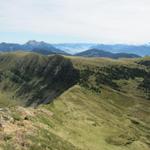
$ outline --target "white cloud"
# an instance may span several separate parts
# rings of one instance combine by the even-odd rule
[[[150,19],[150,0],[42,0],[0,0],[0,32],[27,32],[44,34],[51,35],[55,35],[72,36],[77,36],[88,41],[103,42],[124,42],[137,43],[148,42],[150,39]]]

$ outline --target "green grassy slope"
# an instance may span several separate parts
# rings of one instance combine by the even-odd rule
[[[138,99],[135,97],[120,93],[106,87],[103,88],[100,95],[79,86],[75,86],[66,92],[57,99],[51,104],[44,106],[43,107],[49,110],[53,113],[52,118],[47,119],[46,124],[50,127],[50,131],[60,136],[64,139],[78,146],[82,149],[93,149],[97,150],[102,149],[113,150],[135,150],[133,149],[142,150],[149,150],[149,140],[150,128],[149,124],[150,122],[150,118],[148,115],[150,112],[150,104],[146,101],[142,99]],[[43,113],[43,119],[41,114],[37,117],[40,122],[44,122],[45,115]]]
[[[74,65],[74,67],[80,70],[80,85],[81,85],[89,89],[98,92],[102,91],[101,90],[101,86],[105,85],[118,91],[121,91],[130,94],[135,94],[135,96],[137,96],[142,97],[146,99],[150,99],[150,70],[148,63],[150,62],[150,58],[148,57],[137,59],[120,59],[118,60],[93,58],[74,57],[70,57]]]
[[[22,148],[27,149],[39,150],[44,149],[52,149],[68,150],[72,149],[95,150],[103,149],[110,150],[149,150],[150,142],[150,119],[149,115],[150,111],[150,105],[146,100],[124,94],[120,92],[117,92],[107,87],[103,87],[100,94],[91,91],[77,85],[68,90],[60,96],[54,101],[50,104],[40,106],[36,109],[28,108],[11,108],[9,111],[11,110],[10,116],[14,119],[13,120],[8,117],[7,122],[4,127],[4,129],[1,133],[1,142],[0,147],[7,149],[16,149],[11,147],[12,143],[20,149]],[[15,140],[19,138],[19,141]]]
[[[44,56],[35,54],[21,53],[4,54],[0,55],[0,69],[6,73],[3,79],[0,83],[1,87],[0,98],[0,148],[3,149],[24,149],[41,150],[45,149],[72,150],[78,149],[85,150],[150,150],[150,106],[149,95],[150,91],[149,84],[150,70],[149,66],[150,58],[130,59],[125,59],[115,60],[99,58],[87,58],[66,56],[65,60],[62,58],[60,59],[64,61],[70,59],[71,66],[71,70],[77,70],[80,74],[80,78],[75,78],[73,84],[69,84],[65,90],[55,97],[51,103],[39,105],[36,109],[30,108],[32,107],[24,108],[19,106],[20,101],[24,101],[29,97],[33,94],[33,90],[32,90],[21,96],[16,95],[17,89],[23,84],[16,84],[10,80],[11,74],[6,71],[10,70],[14,73],[12,69],[21,68],[20,72],[24,72],[23,75],[18,74],[18,76],[24,79],[25,75],[29,75],[29,80],[25,79],[26,83],[35,88],[36,87],[40,91],[34,91],[36,95],[40,95],[41,88],[38,88],[44,85],[38,82],[40,79],[35,70],[40,70],[44,63],[53,56]],[[41,79],[49,81],[51,75],[50,72]],[[49,95],[50,89],[49,87],[47,91],[43,90],[44,95]],[[60,81],[57,86],[58,90],[62,88]],[[16,67],[16,60],[19,61],[19,67]],[[71,72],[68,77],[73,78],[73,73]],[[26,69],[26,66],[29,70],[29,73]]]
[[[50,132],[48,128],[46,127],[44,123],[42,124],[38,123],[38,124],[34,122],[35,118],[36,118],[35,114],[38,112],[32,109],[19,107],[12,107],[10,108],[1,108],[0,113],[1,118],[0,131],[0,149],[5,150],[44,150],[42,149],[47,150],[47,149],[52,150],[68,150],[66,149],[73,150],[80,150],[77,147],[65,140],[59,136]]]
[[[47,103],[52,100],[77,82],[78,78],[78,71],[74,69],[72,64],[70,60],[58,55],[50,56],[45,56],[33,53],[26,53],[21,52],[17,53],[8,53],[0,54],[0,90],[9,92],[14,93],[15,98],[16,96],[20,98],[22,102],[29,106],[30,105],[37,105],[41,103]]]

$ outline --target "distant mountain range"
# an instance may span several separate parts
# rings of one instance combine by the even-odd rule
[[[107,51],[114,53],[127,53],[136,54],[142,56],[150,55],[150,44],[136,45],[120,44],[104,44],[88,43],[77,43],[75,44],[68,43],[64,44],[54,44],[53,46],[66,52],[69,53],[73,54],[82,52],[86,50],[91,49],[93,48],[102,50]]]
[[[44,41],[38,42],[34,40],[30,41],[27,42],[27,43],[20,45],[22,44],[8,43],[4,43],[4,42],[0,44],[0,51],[6,52],[13,51],[17,51],[21,50],[26,51],[31,51],[40,53],[45,54],[67,54],[67,53],[54,47],[54,46],[48,43],[42,42]]]
[[[77,53],[76,56],[91,57],[106,57],[115,59],[122,58],[136,58],[141,57],[135,54],[120,53],[112,53],[107,51],[96,49],[91,49],[80,53]]]
[[[53,46],[64,51],[73,55],[73,54],[81,52],[89,49],[95,46],[97,46],[97,44],[93,43],[66,43],[62,44],[53,44]]]
[[[136,54],[142,56],[150,55],[150,44],[140,45],[134,45],[118,44],[111,45],[107,44],[101,44],[97,45],[95,47],[95,44],[92,48],[100,49],[101,51],[101,49],[107,51],[114,53],[131,53]]]
[[[117,44],[105,44],[87,43],[73,43],[55,44],[51,44],[41,41],[42,42],[38,42],[34,40],[31,40],[24,44],[10,43],[0,43],[0,51],[6,52],[13,51],[20,51],[18,50],[27,51],[31,51],[47,55],[50,54],[54,54],[73,55],[78,55],[83,53],[81,52],[85,51],[83,54],[86,54],[90,52],[91,58],[93,54],[93,58],[94,57],[101,57],[101,52],[105,57],[104,53],[105,53],[109,54],[106,56],[112,56],[112,53],[118,53],[120,54],[115,54],[115,56],[113,54],[113,57],[119,57],[119,56],[124,57],[129,57],[129,58],[133,56],[133,57],[142,56],[150,55],[150,44],[136,45]],[[92,49],[96,50],[95,52],[91,52],[91,48]],[[88,50],[90,50],[90,51],[86,51]],[[127,55],[130,54],[132,55]]]

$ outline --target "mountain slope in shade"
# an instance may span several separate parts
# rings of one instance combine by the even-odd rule
[[[0,54],[0,90],[9,91],[14,91],[14,92],[17,97],[21,97],[22,101],[25,100],[25,105],[36,105],[42,103],[47,103],[51,100],[52,100],[66,90],[76,83],[78,80],[78,72],[73,66],[71,61],[70,60],[58,55],[46,56],[28,52],[20,52],[12,53],[14,52],[10,53],[6,53]]]
[[[136,58],[141,57],[135,54],[120,53],[112,53],[107,51],[96,49],[91,49],[80,53],[77,53],[76,56],[92,57],[105,57],[117,59],[120,58]]]
[[[44,48],[36,48],[31,51],[33,52],[45,55],[59,54],[62,55],[71,55],[67,53],[58,49],[54,49]]]

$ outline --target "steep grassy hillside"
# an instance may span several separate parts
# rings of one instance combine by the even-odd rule
[[[32,104],[36,105],[42,103],[47,103],[52,100],[74,84],[78,81],[78,71],[74,69],[72,64],[70,60],[58,55],[50,56],[43,56],[38,54],[30,53],[23,53],[19,52],[21,53],[15,53],[1,54],[0,57],[0,88],[2,91],[13,92],[15,96],[19,97],[26,105],[30,105]]]
[[[67,56],[46,56],[30,53],[13,53],[9,54],[0,54],[0,71],[1,69],[0,91],[0,149],[12,150],[16,149],[47,150],[118,150],[150,150],[150,90],[149,86],[150,72],[149,64],[150,58],[128,59],[123,59],[115,60],[109,59],[87,58]],[[18,106],[23,103],[31,106],[36,104],[37,108]],[[55,94],[53,95],[51,91],[55,91]]]
[[[40,123],[33,121],[37,119],[37,115],[41,113],[45,113],[46,117],[51,117],[51,112],[49,112],[43,109],[44,110],[40,109],[35,110],[31,108],[13,107],[9,108],[1,108],[0,111],[0,117],[1,115],[0,122],[0,149],[5,150],[22,150],[20,149],[27,150],[41,150],[45,149],[54,150],[65,150],[67,149],[72,150],[76,150],[80,149],[76,147],[72,144],[60,137],[50,131],[48,125],[47,127],[44,123]]]
[[[110,150],[149,150],[150,142],[150,119],[149,115],[150,111],[150,105],[147,100],[142,99],[131,95],[125,94],[121,92],[117,92],[107,87],[103,87],[101,90],[101,94],[98,94],[77,85],[69,89],[50,104],[42,105],[36,109],[28,108],[15,107],[5,111],[1,114],[4,121],[3,128],[1,126],[1,141],[0,146],[5,149],[22,148],[35,150],[40,149],[52,149],[68,150],[72,149],[93,150],[105,149]],[[13,142],[14,147],[11,146]],[[7,120],[6,117],[6,113],[7,115]]]
[[[150,58],[132,59],[124,59],[114,60],[110,59],[86,58],[80,57],[74,58],[76,57],[70,57],[73,63],[75,68],[77,68],[80,72],[80,85],[81,85],[91,90],[93,90],[100,93],[101,91],[101,86],[105,85],[106,86],[110,87],[118,91],[126,92],[126,93],[130,94],[134,94],[137,96],[142,97],[146,99],[150,99],[150,94],[149,96],[150,90],[149,85],[150,74],[150,70],[149,65],[146,65],[140,64],[145,62],[147,64],[150,60]]]
[[[97,150],[102,149],[118,150],[129,149],[133,150],[135,149],[144,150],[149,149],[149,140],[150,129],[149,125],[150,121],[150,117],[147,116],[150,112],[149,108],[150,104],[146,101],[142,99],[138,99],[133,96],[129,96],[120,92],[116,92],[104,86],[100,95],[85,89],[79,86],[75,86],[66,92],[50,105],[44,106],[53,113],[52,119],[49,120],[52,126],[50,130],[56,134],[76,145],[83,149],[93,149]]]

